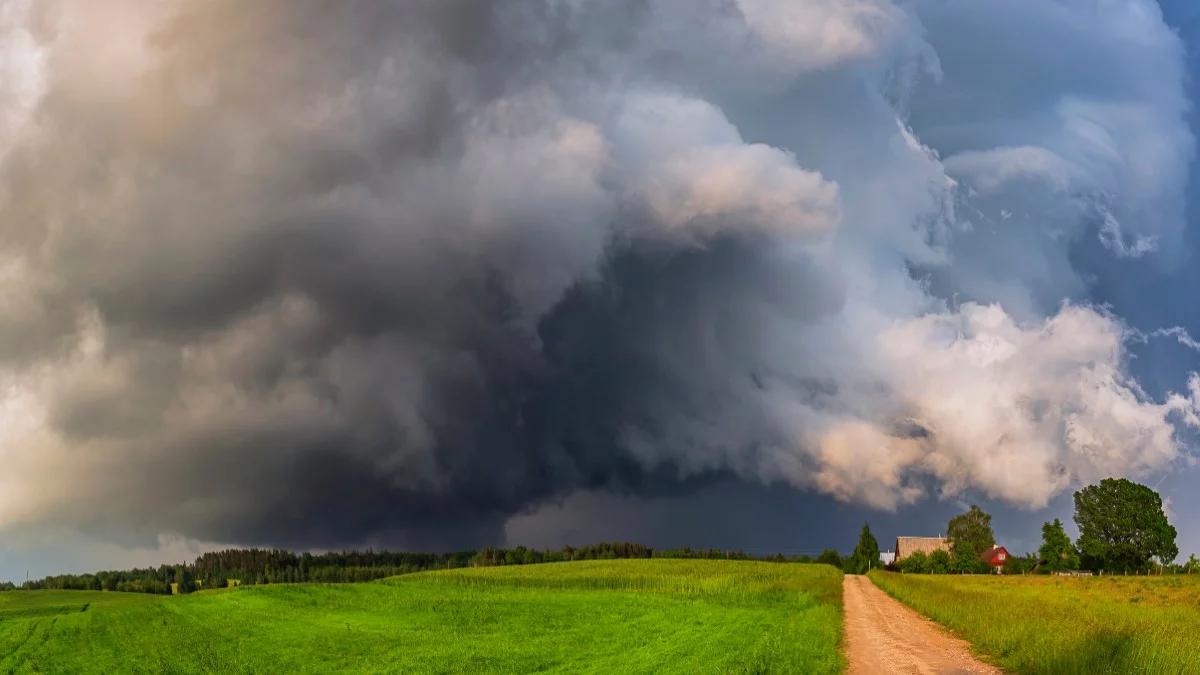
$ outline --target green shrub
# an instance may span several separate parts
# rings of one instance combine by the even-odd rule
[[[929,557],[924,551],[917,551],[900,561],[899,566],[900,571],[907,573],[918,573],[922,574],[931,572],[931,566]]]

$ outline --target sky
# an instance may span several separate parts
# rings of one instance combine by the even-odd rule
[[[1200,12],[1186,0],[1030,0],[978,4],[930,0],[418,0],[402,3],[0,0],[0,579],[185,560],[214,547],[465,549],[486,545],[558,546],[607,540],[795,554],[852,546],[867,521],[886,548],[894,536],[943,534],[948,517],[976,502],[991,512],[998,539],[1014,552],[1036,549],[1042,520],[1071,517],[1071,492],[1107,476],[1131,477],[1161,491],[1184,553],[1200,550],[1200,301],[1200,185],[1195,174]]]

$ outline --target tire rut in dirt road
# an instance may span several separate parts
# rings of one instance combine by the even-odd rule
[[[865,575],[846,575],[843,580],[847,671],[852,675],[899,673],[929,675],[951,673],[969,673],[1002,674],[1001,670],[979,660],[971,654],[968,643],[949,634],[945,629],[892,598],[876,587]]]

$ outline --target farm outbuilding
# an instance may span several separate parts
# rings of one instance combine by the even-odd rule
[[[939,550],[950,552],[950,543],[948,539],[943,537],[923,537],[899,536],[896,541],[894,563],[897,563],[917,552],[922,552],[928,555]]]

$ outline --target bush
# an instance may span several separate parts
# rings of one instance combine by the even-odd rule
[[[931,567],[929,556],[922,551],[918,551],[901,560],[898,566],[901,571],[907,573],[930,573]]]
[[[951,556],[950,572],[955,573],[964,574],[984,574],[991,572],[991,567],[979,558],[972,556]]]
[[[839,553],[833,549],[826,549],[816,558],[815,562],[821,564],[827,564],[842,569],[843,561]]]

